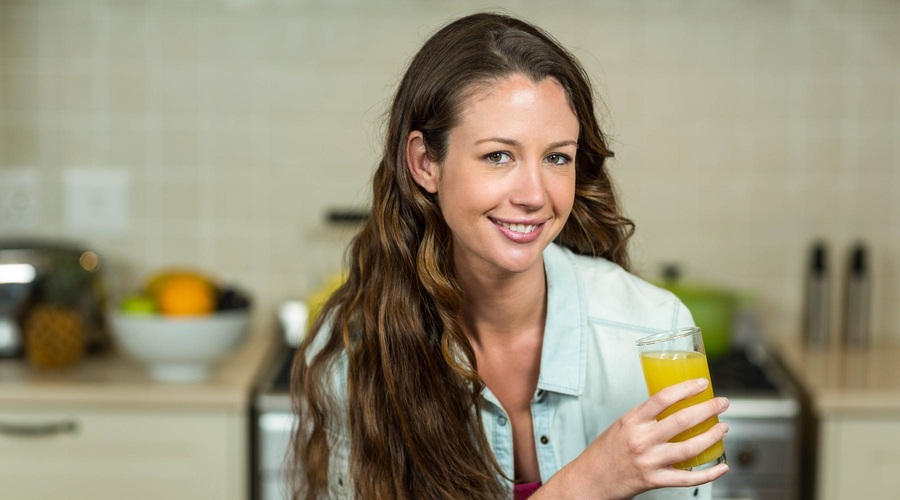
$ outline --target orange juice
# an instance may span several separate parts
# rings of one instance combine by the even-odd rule
[[[640,358],[648,390],[651,396],[664,388],[690,379],[703,378],[710,379],[706,356],[702,353],[683,351],[651,351],[641,353]],[[681,469],[689,469],[712,461],[724,454],[724,444],[720,441],[693,459],[674,464],[673,467]],[[684,408],[712,399],[714,395],[711,383],[702,393],[679,402],[663,411],[656,419],[660,420]],[[699,424],[677,435],[669,442],[680,442],[703,433],[719,422],[716,415]]]

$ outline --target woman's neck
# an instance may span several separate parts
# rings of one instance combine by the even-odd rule
[[[458,272],[459,278],[466,294],[464,319],[472,341],[478,344],[494,344],[498,342],[508,342],[523,335],[542,334],[546,316],[546,280],[542,262],[538,262],[533,268],[521,273],[512,274],[478,273],[471,270]]]

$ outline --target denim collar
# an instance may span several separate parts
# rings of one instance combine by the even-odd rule
[[[551,243],[542,254],[547,284],[547,317],[544,331],[538,389],[576,396],[581,395],[584,389],[586,365],[587,320],[582,283],[576,272],[571,252]]]

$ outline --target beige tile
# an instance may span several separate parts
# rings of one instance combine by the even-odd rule
[[[39,161],[40,153],[40,146],[36,127],[7,125],[5,129],[5,140],[6,150],[5,155],[7,162],[12,164],[27,165],[35,164]]]
[[[678,17],[664,21],[643,23],[635,33],[634,56],[639,63],[656,68],[677,69],[683,67],[688,61],[686,56],[693,53],[689,48],[692,43],[689,29]]]
[[[200,215],[199,202],[199,186],[195,183],[189,183],[178,181],[173,181],[165,179],[161,186],[161,216],[168,219],[183,220],[188,221],[197,219]]]
[[[262,189],[259,184],[252,181],[241,183],[232,183],[216,182],[215,187],[215,196],[214,200],[215,214],[218,219],[235,220],[247,223],[252,220],[256,220],[265,215],[268,209],[259,203],[260,192]]]
[[[113,59],[123,59],[131,61],[138,59],[146,58],[149,54],[148,40],[149,42],[148,24],[143,2],[114,2],[109,5],[113,8],[108,21],[109,38],[108,51],[109,57]]]
[[[753,85],[750,96],[752,104],[750,116],[756,118],[777,118],[786,120],[790,114],[791,96],[791,89],[789,80],[783,74],[777,75],[766,74],[753,80]]]
[[[805,141],[806,153],[806,165],[809,173],[816,176],[827,175],[834,177],[840,173],[845,167],[844,159],[846,146],[843,134],[833,132],[831,133],[817,134],[808,136]]]
[[[59,21],[59,54],[64,57],[68,57],[87,58],[95,55],[93,45],[95,36],[96,36],[94,23],[90,17],[70,17],[63,15]]]
[[[23,58],[39,56],[40,38],[39,17],[0,17],[0,56],[8,58]]]
[[[299,64],[307,62],[311,58],[315,56],[311,48],[312,44],[312,38],[310,34],[314,23],[311,19],[300,17],[285,17],[283,18],[271,18],[266,20],[262,36],[262,43],[267,58],[278,63]]]
[[[9,69],[2,74],[2,83],[0,83],[0,100],[6,109],[11,110],[37,110],[40,104],[39,83],[41,77],[38,73],[26,70]]]
[[[809,39],[807,61],[810,66],[843,66],[848,60],[848,54],[853,33],[849,27],[831,23],[811,27],[807,35]]]
[[[898,87],[900,81],[896,75],[885,74],[880,78],[875,77],[864,79],[860,81],[858,108],[857,107],[855,115],[864,120],[897,120],[900,115],[900,109],[898,109]]]
[[[847,112],[845,104],[847,94],[850,90],[847,82],[842,73],[830,71],[815,71],[807,74],[802,86],[802,90],[805,104],[803,112],[806,117],[814,119],[835,120],[843,118]]]
[[[900,156],[895,146],[896,136],[890,122],[869,122],[873,125],[861,129],[860,134],[857,138],[857,167],[860,172],[864,173],[888,175],[900,165]]]
[[[84,126],[74,127],[66,127],[60,128],[58,136],[58,144],[59,156],[61,164],[69,166],[91,164],[95,160],[92,141],[92,131],[88,122]]]
[[[222,236],[217,239],[217,253],[214,265],[221,275],[231,280],[244,281],[240,279],[239,274],[246,275],[250,272],[265,268],[266,242],[259,238],[235,236]]]
[[[247,61],[230,61],[225,63],[217,63],[210,66],[211,71],[200,75],[201,92],[208,92],[209,103],[218,115],[244,119],[248,118],[254,112],[261,109],[262,95],[262,90],[264,83],[262,72],[256,69]],[[201,107],[204,102],[201,95]]]
[[[200,94],[200,67],[195,63],[187,62],[163,64],[159,79],[159,89],[160,107],[162,111],[194,112],[199,110]]]
[[[175,170],[194,168],[200,163],[200,144],[199,133],[196,127],[178,126],[169,126],[161,129],[160,148],[160,160],[165,168]]]
[[[213,145],[213,159],[215,163],[218,175],[234,177],[232,173],[243,177],[247,170],[256,164],[258,149],[258,144],[255,138],[253,130],[248,127],[240,128],[221,128],[215,132],[215,141]]]
[[[199,17],[165,17],[154,21],[151,25],[151,29],[155,31],[159,44],[159,55],[165,60],[171,61],[180,60],[195,60],[199,57],[200,36],[199,32],[200,22]]]
[[[72,71],[61,71],[57,87],[58,96],[59,110],[63,112],[72,111],[90,111],[95,105],[93,86],[94,86],[94,77],[90,68],[80,67]]]
[[[109,161],[117,165],[121,165],[131,167],[139,167],[144,166],[147,162],[147,158],[148,142],[147,138],[148,132],[145,128],[139,127],[117,127],[109,129]]]
[[[160,260],[174,266],[185,266],[194,267],[211,272],[216,271],[210,268],[200,248],[199,238],[195,236],[178,236],[165,239],[161,247],[160,256]]]
[[[145,69],[137,64],[128,64],[126,65],[116,65],[110,69],[108,84],[108,102],[110,112],[147,111],[147,75]]]

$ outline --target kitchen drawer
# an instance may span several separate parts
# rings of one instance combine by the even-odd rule
[[[246,418],[225,413],[186,413],[58,411],[22,412],[0,411],[0,479],[4,497],[22,500],[55,498],[78,499],[128,499],[132,500],[169,498],[214,499],[244,499],[247,495],[245,472],[247,467]]]

